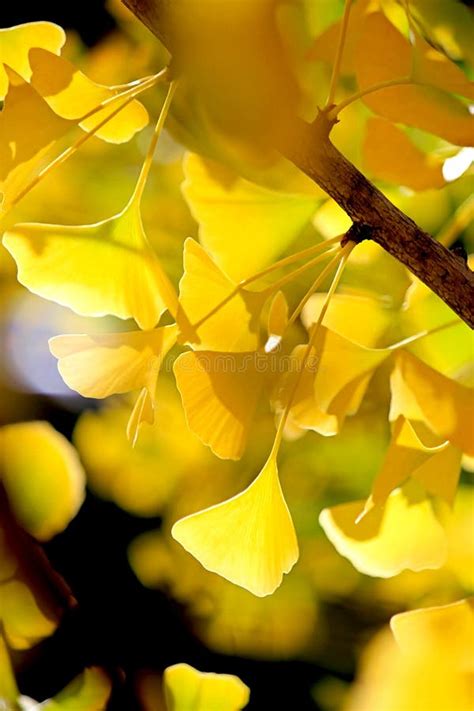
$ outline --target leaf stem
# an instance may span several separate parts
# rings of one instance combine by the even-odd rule
[[[410,77],[399,78],[383,81],[361,90],[355,93],[335,106],[326,114],[329,121],[334,120],[341,111],[356,101],[370,94],[389,88],[399,86],[413,84],[411,85],[419,84]]]
[[[158,141],[168,114],[177,85],[177,81],[172,81],[170,84],[153,133],[137,182],[132,196],[130,202],[140,203],[142,198]]]
[[[331,106],[334,102],[334,98],[340,74],[343,52],[346,40],[348,26],[351,8],[352,4],[352,0],[345,0],[345,4],[343,16],[342,18],[335,60],[333,66],[332,73],[326,107]]]
[[[338,261],[337,268],[333,280],[327,293],[321,310],[317,320],[312,327],[310,335],[299,369],[296,379],[282,415],[279,421],[275,438],[271,451],[270,458],[276,458],[281,444],[284,428],[287,420],[305,368],[312,348],[315,342],[331,300],[336,290],[348,259],[356,243],[349,240],[341,250],[337,257],[333,258],[324,271],[326,272]],[[322,281],[323,275],[323,271],[320,276]]]

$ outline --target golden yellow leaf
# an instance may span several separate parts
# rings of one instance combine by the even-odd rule
[[[239,678],[233,675],[201,672],[186,664],[181,663],[166,668],[164,674],[164,682],[167,707],[168,711],[239,711],[247,705],[250,695],[250,690]]]
[[[341,555],[349,559],[356,569],[365,574],[376,577],[392,577],[406,569],[415,571],[440,568],[445,561],[447,554],[447,544],[445,534],[433,511],[430,501],[421,494],[419,485],[412,482],[394,491],[389,495],[384,507],[374,507],[364,517],[360,518],[364,508],[365,501],[357,501],[343,504],[323,510],[320,515],[320,523],[329,539]]]
[[[30,80],[32,71],[29,60],[29,53],[31,48],[42,48],[58,55],[64,43],[66,38],[63,28],[53,23],[40,21],[27,23],[8,28],[0,29],[0,99],[4,98],[7,93],[9,80],[3,65],[7,65],[15,71],[26,81]]]
[[[107,674],[99,668],[92,667],[87,669],[77,677],[64,689],[53,698],[42,704],[42,708],[46,711],[105,711],[112,688],[112,684]]]
[[[441,437],[450,441],[462,451],[470,455],[474,455],[474,402],[473,389],[463,385],[437,371],[406,351],[401,351],[397,356],[396,365],[391,377],[392,400],[389,419],[394,420],[401,414],[408,419],[423,421],[434,432]]]
[[[184,246],[184,273],[179,286],[181,307],[192,325],[196,324],[227,299],[230,299],[197,329],[197,336],[191,337],[194,345],[198,340],[200,348],[225,352],[251,352],[259,346],[259,320],[260,312],[267,297],[261,294],[242,289],[235,293],[236,286],[215,264],[202,247],[195,240],[187,239]]]
[[[435,649],[441,665],[454,668],[461,672],[474,672],[474,648],[472,643],[474,638],[474,624],[473,599],[435,607],[429,607],[398,614],[391,618],[390,624],[395,638],[403,654],[410,656],[420,656],[429,654]]]
[[[1,478],[9,499],[9,503],[22,526],[38,539],[47,540],[64,529],[76,514],[83,501],[85,493],[85,475],[76,452],[70,443],[47,422],[28,422],[5,426],[0,430]]]
[[[38,94],[43,97],[53,111],[62,118],[78,121],[104,101],[118,94],[119,90],[100,85],[87,78],[82,72],[62,56],[58,56],[42,49],[32,49],[29,56],[32,71],[31,84]],[[112,143],[121,143],[129,140],[148,123],[148,113],[141,103],[135,99],[95,133],[97,137]],[[117,108],[118,103],[113,102],[78,124],[88,132],[101,122]]]
[[[437,156],[426,154],[417,147],[402,130],[388,120],[376,117],[368,119],[363,147],[364,163],[365,167],[377,179],[407,187],[415,191],[419,191],[442,187],[446,183],[442,172],[443,160]]]
[[[68,307],[81,315],[92,316],[114,315],[123,319],[134,318],[141,328],[150,329],[156,325],[166,308],[175,313],[177,301],[175,291],[148,242],[142,224],[139,204],[133,197],[122,212],[109,219],[90,225],[71,226],[28,223],[17,224],[5,233],[3,243],[18,264],[18,280],[34,293]]]
[[[208,351],[198,351],[181,354],[174,363],[174,371],[188,425],[193,432],[219,457],[227,459],[239,459],[243,454],[266,372],[259,372],[257,368],[258,355],[254,353],[223,353]]]
[[[284,574],[289,572],[298,559],[298,545],[291,517],[281,489],[275,458],[271,455],[256,479],[244,491],[228,500],[186,517],[175,523],[172,529],[172,536],[207,569],[248,590],[257,596],[268,596],[280,585]]]
[[[9,68],[5,68],[9,83],[8,91],[0,117],[0,190],[3,195],[2,209],[6,210],[12,201],[26,184],[39,172],[46,153],[51,146],[69,130],[73,123],[57,116],[37,92],[17,74]]]
[[[456,145],[471,146],[474,132],[474,117],[466,104],[443,88],[443,81],[439,85],[430,83],[436,78],[436,71],[433,75],[424,71],[423,81],[428,85],[406,85],[389,87],[366,95],[363,100],[373,111],[395,122],[401,122],[435,134]],[[411,70],[412,52],[410,43],[390,22],[381,12],[374,12],[367,15],[360,34],[356,54],[356,72],[359,88],[365,89],[382,82],[407,78]]]
[[[319,203],[319,199],[307,194],[289,194],[262,187],[240,177],[222,165],[193,154],[188,154],[185,164],[185,181],[183,185],[183,192],[193,215],[199,224],[199,236],[202,244],[212,257],[217,265],[232,281],[237,282],[254,274],[275,261],[291,244],[309,222]]]

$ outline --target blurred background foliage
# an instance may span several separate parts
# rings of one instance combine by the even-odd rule
[[[250,709],[280,708],[365,711],[374,709],[350,694],[361,650],[395,613],[418,607],[445,604],[472,594],[474,562],[472,527],[473,494],[471,473],[464,471],[448,532],[449,556],[444,568],[416,573],[407,571],[389,579],[365,577],[336,552],[317,522],[322,507],[366,497],[390,440],[388,371],[383,366],[374,377],[358,415],[348,418],[339,437],[325,438],[312,432],[283,446],[280,468],[282,481],[299,536],[301,552],[299,563],[272,597],[260,599],[205,570],[169,536],[170,525],[181,516],[232,495],[243,487],[270,445],[274,419],[262,407],[242,461],[219,461],[187,428],[171,369],[174,351],[160,380],[156,424],[144,429],[134,450],[124,436],[130,405],[127,396],[115,396],[105,403],[79,398],[62,383],[46,343],[55,334],[124,330],[124,323],[110,317],[98,323],[32,295],[17,283],[14,262],[0,247],[0,331],[1,338],[0,423],[4,429],[5,451],[14,446],[11,423],[44,419],[66,438],[57,444],[60,458],[76,457],[68,448],[73,442],[81,459],[74,481],[60,469],[62,521],[51,521],[52,513],[41,509],[48,497],[45,482],[31,493],[30,509],[18,511],[5,473],[0,498],[0,600],[18,686],[25,695],[38,699],[50,698],[87,667],[103,667],[114,683],[109,709],[164,709],[160,679],[165,666],[184,661],[199,669],[238,674],[251,689]],[[20,0],[0,8],[1,27],[38,19],[56,21],[69,31],[65,53],[95,81],[115,85],[146,75],[164,65],[167,53],[118,1],[100,2],[28,5]],[[49,176],[17,206],[8,220],[79,224],[94,222],[119,211],[130,194],[151,135],[149,127],[119,147],[92,138],[75,157]],[[182,274],[182,249],[185,238],[199,235],[194,213],[200,206],[182,194],[184,149],[166,132],[158,149],[143,205],[143,217],[149,239],[175,285]],[[410,279],[404,269],[372,243],[358,248],[343,280],[346,293],[375,297],[386,307],[392,340],[442,322],[447,308],[434,296],[412,299],[412,309],[405,308]],[[432,234],[443,235],[474,188],[472,167],[459,178],[428,189],[390,184],[373,159],[368,169],[395,203]],[[414,346],[415,353],[442,372],[463,372],[464,381],[472,383],[472,372],[465,366],[473,347],[462,327]],[[316,193],[314,216],[291,245],[291,252],[344,231],[348,220],[335,204]],[[368,121],[375,119],[361,102],[350,106],[333,135],[338,146],[357,165],[365,168],[363,147]],[[343,2],[315,2],[313,35],[323,35],[340,16]],[[446,142],[413,128],[406,132],[420,146],[437,154],[440,163],[455,153]],[[459,39],[460,22],[435,39],[457,48],[459,61],[470,44]],[[330,72],[327,40],[319,44],[314,73],[327,83]],[[42,469],[37,453],[44,452],[46,469],[52,466],[46,450],[34,440],[45,433],[33,431],[30,447],[35,456],[21,466]],[[157,116],[164,94],[160,88],[142,95],[151,116]],[[310,283],[309,275],[290,285],[289,300],[295,305]],[[454,235],[469,251],[474,241],[472,222]],[[430,3],[416,2],[426,32],[436,33],[429,23]],[[379,638],[377,650],[365,653],[364,664],[388,654]],[[388,12],[397,13],[397,3],[386,1]]]

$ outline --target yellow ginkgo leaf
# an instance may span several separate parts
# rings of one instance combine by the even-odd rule
[[[197,335],[189,337],[194,342],[199,340],[199,348],[225,352],[249,352],[255,350],[259,343],[259,316],[266,297],[259,293],[242,289],[236,292],[236,285],[219,269],[201,246],[195,240],[187,239],[184,246],[184,273],[179,285],[180,295],[180,304],[191,325],[197,324],[215,309],[217,310],[197,329]],[[229,300],[221,307],[216,308],[227,299]]]
[[[140,389],[141,391],[131,415],[127,429],[130,439],[135,442],[140,424],[145,421],[153,424],[156,383],[161,365],[168,352],[176,341],[177,329],[176,325],[172,325],[150,331],[138,331],[112,334],[86,335],[66,335],[53,338],[49,341],[52,354],[59,360],[58,367],[60,374],[68,386],[85,397],[102,398],[112,395]]]
[[[460,472],[461,452],[446,442],[433,446],[428,446],[423,443],[410,422],[399,416],[395,424],[390,445],[381,468],[375,480],[366,509],[376,505],[383,505],[393,490],[411,477],[417,480],[430,494],[441,497],[451,504],[453,503]]]
[[[474,622],[473,599],[469,599],[442,606],[419,609],[395,615],[390,622],[391,627],[396,640],[403,654],[410,656],[417,656],[421,657],[435,650],[440,662],[448,667],[453,667],[462,672],[474,672]]]
[[[289,194],[268,189],[245,180],[223,166],[194,154],[189,154],[185,162],[185,181],[183,185],[183,192],[193,215],[199,224],[200,241],[226,275],[236,282],[248,277],[274,262],[291,244],[309,222],[319,203],[317,198],[308,194]]]
[[[400,85],[382,89],[365,95],[363,100],[374,112],[394,122],[401,122],[435,134],[456,145],[471,146],[474,129],[474,116],[470,112],[467,104],[443,88],[443,82],[439,85],[431,83],[436,77],[436,72],[429,74],[424,71],[423,80],[427,85],[419,85],[420,79],[416,79],[416,85]],[[374,12],[367,15],[359,37],[356,55],[356,74],[359,85],[362,90],[386,81],[405,79],[410,75],[412,60],[412,48],[408,41],[381,12]]]
[[[31,48],[42,48],[58,55],[66,39],[64,31],[60,26],[50,22],[39,21],[27,23],[8,28],[0,29],[0,99],[4,98],[8,89],[8,77],[2,65],[8,65],[27,81],[31,78],[31,69],[28,55]]]
[[[6,67],[5,69],[9,82],[8,92],[5,98],[3,109],[0,114],[0,191],[3,196],[2,209],[6,210],[12,201],[26,184],[32,179],[42,166],[45,154],[51,146],[69,130],[73,123],[57,116],[38,93],[14,71]],[[31,121],[33,115],[35,120]]]
[[[92,316],[114,315],[123,319],[134,318],[142,329],[154,328],[165,309],[175,312],[177,303],[175,291],[148,242],[143,228],[138,200],[132,199],[124,210],[112,218],[90,225],[71,226],[28,223],[15,225],[4,234],[3,243],[18,264],[18,280],[32,292],[70,308],[81,315]]]
[[[363,148],[364,166],[375,178],[419,191],[442,187],[445,183],[442,171],[443,161],[440,157],[427,154],[420,150],[401,129],[386,119],[375,117],[368,119]]]
[[[52,699],[40,705],[44,711],[104,711],[112,689],[112,684],[107,674],[99,668],[92,667],[87,669]]]
[[[52,634],[56,628],[56,622],[48,618],[40,609],[32,593],[22,581],[13,580],[0,585],[0,617],[6,637],[10,646],[16,649],[27,649],[44,638]]]
[[[167,711],[239,711],[247,705],[250,697],[250,690],[239,678],[233,675],[201,672],[186,664],[180,663],[164,669],[164,682]]]
[[[3,635],[0,634],[0,701],[10,705],[13,709],[19,694],[15,679],[11,662]],[[0,611],[0,620],[1,618],[1,609]]]
[[[444,439],[449,440],[462,451],[471,456],[474,454],[474,390],[451,379],[427,365],[407,351],[401,351],[397,356],[396,365],[391,377],[392,400],[389,419],[395,420],[400,414],[408,419],[423,421],[431,430]]]
[[[359,501],[343,504],[323,510],[320,515],[320,523],[327,536],[340,554],[350,560],[356,569],[367,575],[386,578],[396,575],[406,569],[415,571],[440,568],[445,561],[447,554],[447,544],[445,534],[433,511],[431,503],[421,492],[421,487],[413,481],[393,491],[388,498],[384,507],[375,507],[362,518],[365,502]]]
[[[118,94],[119,90],[97,84],[88,78],[78,69],[62,56],[58,56],[42,49],[32,49],[29,56],[32,71],[31,84],[34,88],[45,100],[53,111],[60,117],[71,120],[79,120],[103,102]],[[96,136],[111,143],[121,143],[129,140],[148,123],[148,113],[139,101],[134,100],[96,132]],[[89,131],[101,122],[117,108],[118,103],[112,102],[108,106],[82,121],[78,124],[85,130]]]
[[[357,344],[368,347],[376,346],[380,338],[390,325],[392,315],[390,310],[378,299],[364,295],[336,293],[332,297],[324,319],[324,325],[329,329]],[[302,314],[302,322],[308,330],[312,324],[316,322],[319,316],[326,297],[325,293],[318,293],[311,296],[304,308]]]
[[[461,95],[470,100],[474,100],[474,82],[469,80],[466,75],[459,66],[449,59],[446,54],[441,52],[428,42],[422,36],[417,36],[414,45],[414,78],[420,81],[439,88],[451,93]]]
[[[227,459],[238,459],[242,456],[264,380],[265,373],[257,369],[257,353],[223,353],[208,351],[198,351],[181,354],[174,363],[174,371],[189,428],[218,456]]]
[[[85,493],[85,475],[76,452],[70,443],[47,422],[28,422],[5,426],[0,431],[0,476],[8,496],[10,505],[21,525],[39,540],[47,540],[64,529],[76,514],[83,501]]]
[[[261,597],[271,594],[281,583],[284,574],[289,572],[298,559],[298,546],[292,520],[281,489],[275,458],[271,455],[256,479],[244,491],[228,500],[186,517],[175,523],[172,529],[172,536],[208,570],[215,573]]]

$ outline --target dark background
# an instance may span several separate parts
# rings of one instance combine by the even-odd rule
[[[141,708],[133,692],[132,678],[137,670],[146,669],[158,671],[173,663],[186,662],[202,670],[237,674],[251,687],[250,710],[283,709],[302,711],[318,709],[311,697],[311,688],[327,671],[304,661],[267,662],[216,655],[205,648],[193,635],[185,611],[163,593],[146,589],[137,580],[128,564],[126,554],[128,544],[139,534],[157,527],[160,520],[135,518],[112,504],[100,500],[89,494],[79,514],[66,531],[45,546],[45,551],[54,568],[65,580],[78,604],[67,611],[57,633],[21,657],[18,683],[22,693],[39,700],[52,696],[87,666],[98,665],[107,669],[114,681],[114,690],[109,707],[110,711],[133,711]],[[116,26],[101,0],[55,2],[51,0],[31,2],[3,0],[0,4],[0,28],[35,20],[49,20],[78,31],[85,43],[91,46]],[[69,437],[74,427],[74,417],[47,399],[31,395],[34,417],[47,420]],[[346,609],[328,608],[321,612],[340,629],[362,630],[377,621],[364,619],[360,613]]]

